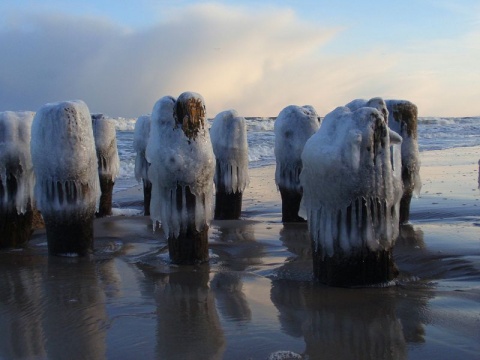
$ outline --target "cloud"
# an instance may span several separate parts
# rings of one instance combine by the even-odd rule
[[[246,87],[262,82],[265,73],[295,62],[317,49],[334,34],[334,30],[324,29],[301,23],[291,11],[281,10],[271,13],[253,14],[238,8],[229,8],[218,5],[191,6],[175,13],[169,20],[144,30],[134,31],[101,20],[61,15],[32,15],[19,26],[12,26],[0,32],[0,43],[5,44],[0,63],[0,81],[2,108],[21,108],[28,107],[33,110],[47,102],[79,98],[85,100],[92,111],[101,111],[114,115],[135,116],[150,111],[155,101],[160,97],[169,94],[177,97],[183,91],[196,91],[202,94],[216,113],[228,106],[228,102],[241,94]]]
[[[173,9],[154,26],[132,30],[104,19],[56,14],[29,14],[0,28],[0,42],[2,49],[0,60],[0,110],[36,110],[45,103],[73,99],[84,99],[92,112],[102,112],[112,116],[136,117],[150,112],[156,100],[165,95],[177,96],[184,91],[197,91],[205,98],[208,116],[212,117],[221,111],[232,108],[245,116],[275,116],[288,104],[312,104],[321,115],[358,97],[383,96],[387,98],[406,98],[418,104],[420,109],[452,111],[455,116],[465,115],[450,109],[431,97],[449,98],[442,93],[448,84],[448,78],[441,74],[442,66],[452,66],[444,62],[438,62],[437,51],[420,51],[422,43],[414,50],[422,55],[417,58],[391,44],[375,44],[360,54],[344,48],[341,54],[328,49],[327,45],[337,41],[344,28],[339,26],[328,28],[304,21],[288,8],[262,8],[258,10],[215,4],[204,4]],[[452,69],[449,73],[455,89],[460,91],[462,81],[456,80]],[[465,46],[475,46],[476,34],[465,40]],[[459,101],[460,95],[453,94],[448,101]],[[432,61],[437,68],[432,72],[432,65],[417,62]],[[480,96],[478,89],[466,98]],[[463,106],[465,112],[472,111],[472,106]],[[454,61],[461,61],[460,53]],[[468,62],[469,69],[476,65]]]

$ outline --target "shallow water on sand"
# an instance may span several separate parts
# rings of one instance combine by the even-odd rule
[[[310,244],[306,224],[283,225],[280,221],[281,207],[274,183],[273,170],[252,172],[250,186],[244,197],[242,221],[213,221],[209,230],[210,263],[199,266],[172,266],[169,261],[166,240],[161,230],[153,232],[150,220],[142,216],[115,216],[95,220],[95,253],[90,259],[48,257],[45,230],[36,230],[27,250],[0,251],[0,359],[300,359],[478,359],[480,352],[480,224],[477,153],[474,161],[446,172],[447,166],[423,166],[424,187],[419,199],[412,200],[411,223],[401,227],[401,234],[393,251],[400,275],[395,284],[387,287],[348,289],[326,287],[313,280]],[[132,214],[142,209],[142,191],[139,187],[115,194],[114,205],[119,213]],[[433,157],[446,159],[442,153]]]
[[[476,359],[480,351],[480,253],[478,245],[478,226],[465,227],[461,224],[429,224],[404,226],[395,251],[395,258],[401,273],[397,285],[383,288],[353,289],[330,288],[316,283],[311,276],[311,255],[306,224],[284,226],[277,221],[213,221],[210,232],[211,263],[199,266],[172,266],[169,262],[165,239],[160,230],[153,234],[149,218],[138,217],[113,217],[96,220],[96,254],[90,259],[48,257],[44,231],[37,231],[28,250],[0,252],[1,281],[0,306],[2,337],[0,343],[0,358],[46,358],[133,359],[139,357],[165,359],[267,359],[274,352],[289,351],[310,359],[358,359],[451,358]],[[452,245],[451,237],[461,230],[460,240]]]

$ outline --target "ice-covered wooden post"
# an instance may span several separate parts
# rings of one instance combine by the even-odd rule
[[[208,233],[209,223],[212,218],[213,186],[213,180],[215,168],[215,160],[208,130],[205,126],[205,107],[203,98],[198,93],[186,92],[181,94],[176,101],[170,97],[165,97],[159,100],[155,105],[152,112],[150,137],[147,146],[147,159],[150,164],[149,177],[152,184],[151,218],[154,222],[159,221],[168,239],[169,253],[171,261],[178,264],[194,264],[208,261]]]
[[[112,196],[115,180],[119,173],[120,165],[117,146],[115,123],[113,119],[108,119],[101,114],[92,115],[92,121],[98,165],[98,170],[101,193],[99,204],[98,212],[96,213],[97,217],[104,217],[112,214]]]
[[[401,200],[400,207],[400,224],[408,222],[410,215],[410,204],[413,195],[419,195],[422,184],[420,176],[420,161],[418,143],[417,122],[418,110],[416,105],[406,100],[387,100],[386,103],[389,113],[388,122],[390,128],[402,136],[403,140],[401,148],[402,168],[402,178],[404,189],[404,193]]]
[[[326,115],[318,132],[307,141],[302,154],[303,168],[300,177],[304,192],[304,201],[308,217],[308,224],[312,245],[314,274],[321,282],[335,286],[361,286],[387,282],[393,280],[398,272],[393,260],[392,249],[399,232],[399,206],[402,193],[400,153],[397,144],[392,154],[390,145],[401,143],[401,137],[389,129],[386,122],[385,114],[372,107],[361,107],[352,113],[348,107],[340,107]]]
[[[150,211],[151,193],[152,185],[149,179],[148,174],[149,167],[150,165],[146,159],[146,149],[150,134],[150,127],[151,117],[148,115],[143,115],[137,118],[135,125],[133,147],[136,152],[135,167],[135,176],[137,181],[142,180],[143,185],[144,203],[144,216],[150,216]]]
[[[45,221],[46,230],[49,253],[53,255],[86,255],[93,251],[93,221],[100,192],[97,159],[90,112],[84,101],[76,100],[43,105],[35,115],[32,126],[31,152],[33,165],[36,177],[35,191],[35,199]]]
[[[301,155],[306,141],[319,129],[319,118],[315,110],[310,106],[302,106],[290,105],[283,109],[279,114],[275,121],[274,127],[275,139],[275,152],[276,162],[275,181],[281,195],[282,203],[282,222],[301,222],[306,220],[298,215],[299,210],[302,197],[302,189],[299,178],[300,173],[302,169],[302,162]]]
[[[248,149],[246,123],[244,118],[239,116],[235,110],[228,110],[220,113],[215,117],[210,132],[211,139],[216,160],[216,168],[214,180],[216,186],[215,207],[214,218],[218,220],[232,220],[239,219],[241,213],[243,192],[248,182]]]
[[[29,240],[32,233],[33,205],[33,196],[34,176],[30,152],[30,142],[31,126],[34,116],[34,112],[23,111],[19,112],[8,111],[0,113],[0,248],[24,246]]]

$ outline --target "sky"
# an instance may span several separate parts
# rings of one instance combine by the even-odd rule
[[[210,119],[223,110],[234,109],[242,116],[276,116],[287,105],[312,105],[321,117],[356,98],[376,98],[409,100],[417,105],[420,116],[480,116],[480,0],[404,0],[400,1],[358,0],[227,1],[163,0],[3,0],[0,4],[0,110],[37,110],[46,103],[78,99],[84,100],[92,113],[102,113],[114,117],[136,117],[150,113],[156,101],[166,95],[177,97],[186,90],[202,94]]]

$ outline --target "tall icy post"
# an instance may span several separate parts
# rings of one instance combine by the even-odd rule
[[[102,114],[96,114],[92,116],[92,121],[98,164],[98,170],[101,193],[97,217],[104,217],[112,214],[112,196],[115,180],[119,173],[120,164],[116,139],[116,130],[114,120],[105,118]]]
[[[420,176],[420,161],[418,144],[417,121],[418,111],[416,105],[406,100],[387,100],[386,103],[389,111],[388,124],[390,128],[402,136],[403,140],[401,147],[402,169],[402,178],[404,189],[404,193],[400,205],[400,224],[408,222],[410,214],[410,203],[413,195],[419,196],[422,184]]]
[[[32,126],[31,151],[36,180],[34,192],[37,205],[45,221],[49,253],[53,255],[87,255],[93,251],[93,221],[100,191],[97,159],[91,117],[88,107],[83,101],[78,100],[47,104],[39,109],[34,118]]]
[[[239,116],[235,110],[229,110],[219,113],[214,120],[210,132],[211,139],[216,160],[216,168],[214,180],[216,186],[215,209],[214,218],[220,220],[230,220],[239,219],[241,213],[243,192],[247,185],[248,181],[248,151],[247,132],[245,119]]]
[[[275,181],[280,192],[282,200],[282,222],[301,222],[306,221],[298,215],[302,196],[302,187],[300,183],[299,175],[302,170],[302,162],[301,155],[306,142],[318,129],[320,124],[318,115],[312,106],[302,106],[290,105],[283,109],[279,114],[275,121],[274,127],[275,139],[275,146],[274,150],[276,159],[276,164]]]
[[[307,141],[302,154],[303,168],[300,178],[304,193],[303,198],[308,217],[308,225],[312,243],[314,275],[322,282],[334,286],[360,286],[388,282],[398,274],[392,256],[392,249],[399,232],[399,205],[402,194],[401,163],[398,145],[402,138],[388,128],[384,113],[372,107],[361,107],[352,112],[348,107],[340,107],[325,116],[318,132]]]
[[[32,233],[33,208],[33,197],[34,175],[30,152],[30,141],[31,129],[34,113],[26,111],[22,112],[0,112],[0,248],[24,246],[29,240]]]
[[[168,239],[169,253],[172,262],[179,264],[190,264],[208,261],[208,232],[209,224],[212,218],[213,186],[213,180],[215,169],[215,160],[208,130],[205,123],[205,107],[203,98],[198,93],[186,92],[181,94],[177,100],[170,97],[165,97],[159,100],[155,105],[152,112],[150,137],[147,146],[147,161],[151,164],[149,170],[149,178],[152,183],[151,217],[154,222],[159,220]]]
[[[151,117],[148,115],[142,115],[137,120],[135,124],[133,146],[136,153],[135,166],[135,176],[137,181],[142,180],[144,197],[144,216],[150,216],[150,211],[151,193],[152,185],[148,175],[148,171],[150,165],[146,159],[146,149],[150,134],[150,127]]]

